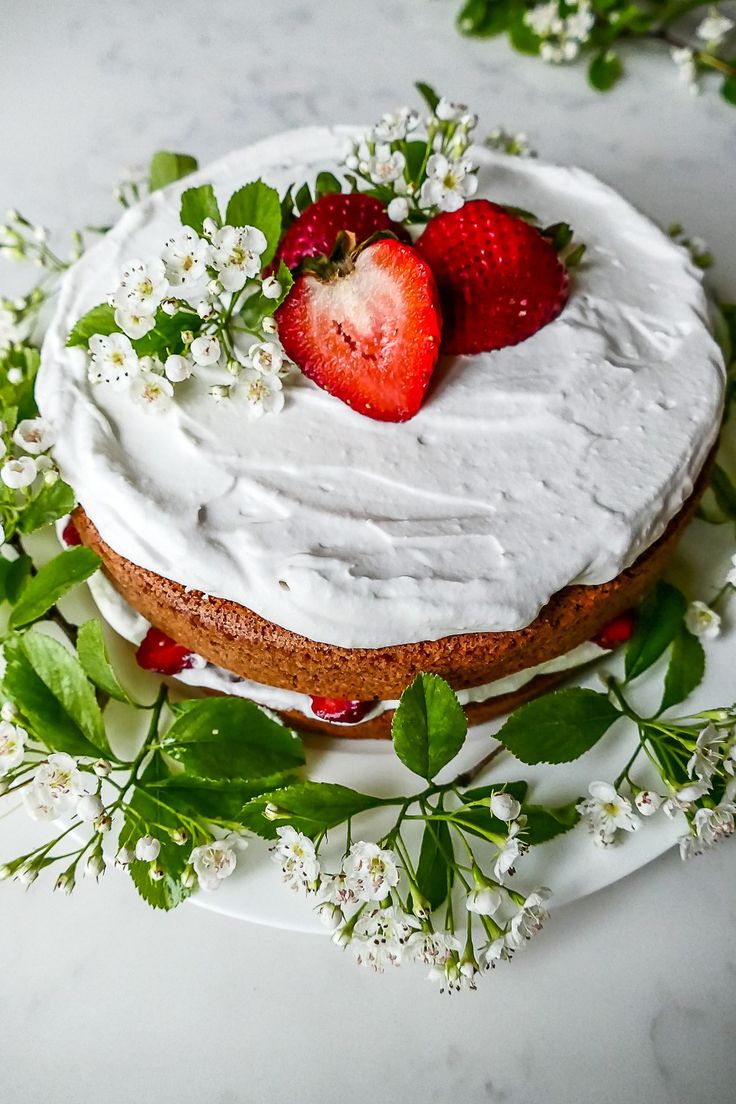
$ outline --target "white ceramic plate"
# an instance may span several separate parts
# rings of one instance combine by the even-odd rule
[[[547,884],[553,891],[552,906],[571,902],[618,880],[650,862],[674,844],[684,825],[659,814],[647,821],[640,832],[624,835],[620,844],[602,851],[581,826],[535,849],[520,863],[517,878],[520,890]],[[306,932],[323,932],[308,901],[284,888],[265,842],[254,839],[240,859],[237,871],[216,893],[198,893],[191,900],[194,905],[236,918],[275,927]],[[595,748],[571,765],[527,767],[504,752],[477,781],[527,779],[533,803],[563,804],[587,792],[588,783],[597,778],[612,780],[619,773],[633,744],[634,734],[624,721],[616,725]],[[343,741],[326,738],[307,738],[307,773],[314,780],[338,782],[368,793],[405,795],[422,788],[422,783],[396,757],[389,743],[381,741]],[[669,574],[691,597],[708,601],[719,587],[727,569],[732,547],[730,526],[714,526],[696,520],[682,540]],[[688,712],[733,702],[736,642],[726,616],[722,636],[707,644],[707,668],[704,680],[687,705]],[[493,747],[493,734],[502,724],[502,719],[472,729],[459,757],[444,774],[448,779],[477,762]],[[637,684],[633,701],[643,709],[656,707],[661,693],[662,661]],[[354,838],[375,838],[391,826],[386,813],[378,811],[354,822]],[[112,644],[118,661],[124,664],[128,686],[150,679],[133,665],[130,647],[119,641]],[[620,666],[620,658],[611,657],[573,681],[578,684],[599,688],[601,675]],[[337,865],[344,837],[340,829],[333,834],[333,856]]]

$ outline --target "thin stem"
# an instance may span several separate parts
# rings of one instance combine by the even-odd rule
[[[487,754],[479,761],[475,765],[460,773],[456,777],[446,788],[466,787],[492,762],[498,757],[508,750],[502,744],[498,744],[494,749]]]

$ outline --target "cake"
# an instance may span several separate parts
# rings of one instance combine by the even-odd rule
[[[197,371],[160,415],[90,382],[88,353],[66,343],[76,320],[109,296],[129,259],[154,255],[179,224],[180,195],[193,186],[210,183],[221,199],[258,177],[283,193],[327,171],[340,176],[346,141],[358,140],[356,128],[309,127],[260,141],[140,201],[68,274],[44,345],[36,392],[41,413],[57,428],[56,462],[79,498],[67,540],[80,540],[101,555],[104,577],[92,583],[105,619],[136,645],[154,628],[183,656],[175,677],[207,691],[242,695],[279,712],[296,728],[346,736],[386,737],[399,695],[419,671],[436,672],[456,689],[472,723],[503,713],[605,653],[630,632],[632,609],[660,575],[704,488],[722,411],[725,367],[711,330],[700,274],[681,248],[610,188],[582,170],[478,149],[477,198],[535,212],[544,225],[570,220],[587,250],[558,315],[521,343],[471,355],[441,356],[419,410],[405,421],[379,421],[355,410],[299,371],[290,377],[281,412],[246,422],[236,401],[213,401],[228,379],[216,365]]]

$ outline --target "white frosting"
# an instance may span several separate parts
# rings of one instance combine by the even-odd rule
[[[228,695],[241,696],[273,710],[281,712],[299,712],[306,716],[314,716],[309,695],[241,678],[213,664],[199,665],[183,670],[176,676],[177,680],[193,687],[212,690]],[[572,670],[609,653],[591,641],[587,642],[556,658],[495,681],[474,688],[457,690],[455,694],[462,705],[474,702],[484,702],[501,695],[514,692],[531,682],[536,676]],[[103,574],[99,573],[87,581],[92,595],[103,617],[123,638],[136,645],[142,641],[150,624],[128,605]],[[362,720],[367,721],[398,707],[398,699],[387,699],[376,702]]]
[[[390,425],[363,417],[301,376],[289,386],[284,412],[246,423],[235,403],[217,405],[207,396],[205,382],[190,381],[167,413],[153,415],[119,394],[87,383],[83,354],[64,347],[71,324],[115,287],[120,269],[131,257],[154,255],[177,222],[182,187],[211,180],[222,200],[245,181],[261,175],[280,190],[336,167],[347,129],[310,128],[283,134],[230,155],[181,184],[155,194],[131,210],[68,274],[44,346],[37,393],[41,410],[59,429],[56,460],[107,544],[133,562],[195,589],[239,602],[277,624],[316,640],[347,647],[378,647],[474,631],[515,629],[530,623],[552,595],[571,582],[600,583],[614,578],[659,536],[686,499],[717,432],[725,378],[722,357],[710,334],[700,275],[680,248],[618,195],[585,172],[480,150],[480,195],[535,211],[543,222],[570,221],[587,248],[586,261],[575,274],[571,299],[559,318],[517,347],[441,363],[424,407],[409,423]]]

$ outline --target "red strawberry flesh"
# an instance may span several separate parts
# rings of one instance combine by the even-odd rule
[[[634,611],[629,610],[615,618],[592,638],[592,642],[603,648],[611,650],[627,642],[632,636],[635,626],[636,620]]]
[[[152,627],[147,632],[136,653],[136,658],[140,667],[146,670],[170,676],[175,675],[192,666],[193,654],[185,647],[177,643],[170,637],[158,629]]]
[[[329,721],[341,723],[358,723],[363,719],[373,706],[375,702],[369,701],[349,700],[324,697],[311,697],[311,705],[313,713],[320,718]]]
[[[332,254],[340,231],[352,232],[359,244],[380,231],[390,231],[406,242],[410,238],[401,225],[392,221],[388,216],[386,206],[373,197],[357,193],[325,195],[305,209],[284,234],[273,262],[273,268],[277,267],[281,259],[292,270],[305,258]]]
[[[428,262],[437,282],[443,315],[442,352],[455,355],[480,353],[512,345],[527,339],[557,316],[566,303],[569,287],[569,276],[553,245],[528,223],[488,200],[471,200],[456,212],[441,214],[431,220],[415,246]]]
[[[62,538],[65,544],[71,548],[83,544],[79,533],[72,519],[69,518],[64,527],[62,534]]]
[[[410,247],[394,239],[379,240],[358,253],[350,272],[325,280],[309,271],[300,276],[276,316],[281,340],[287,354],[310,379],[360,413],[378,420],[397,422],[408,420],[419,410],[438,357],[441,331],[435,284],[428,264]]]

